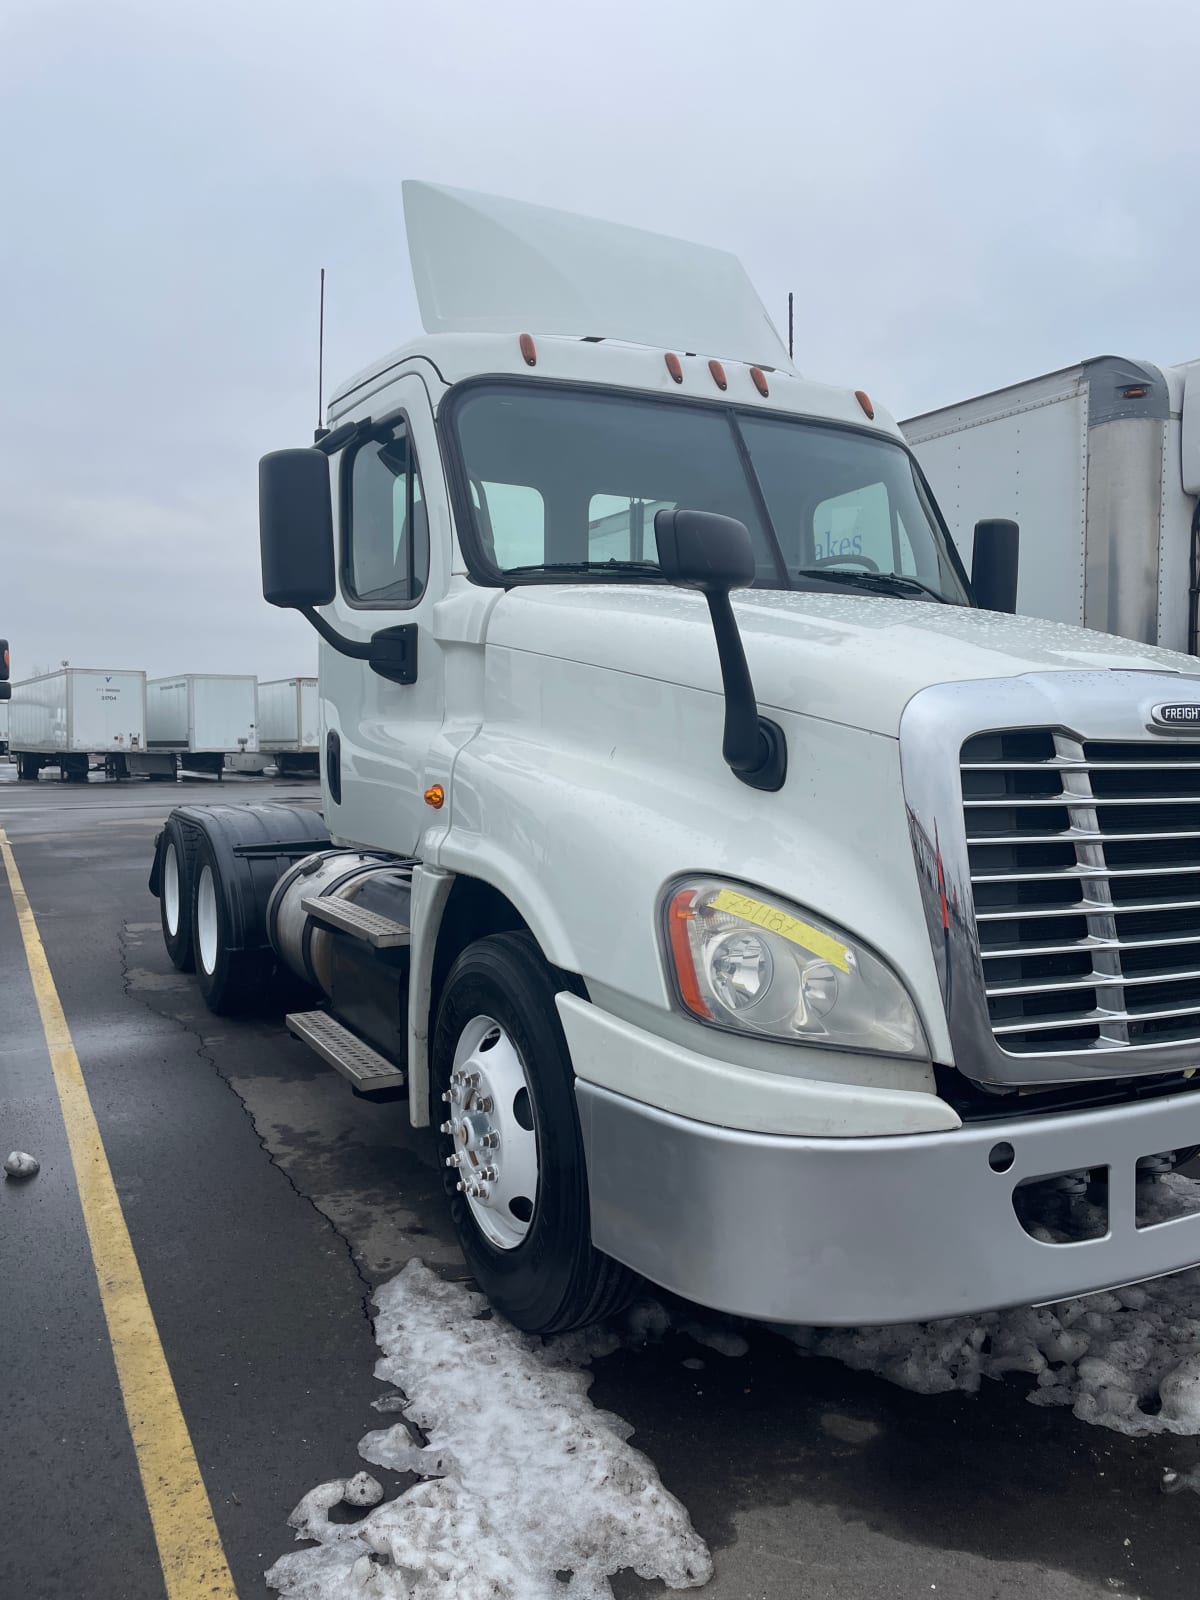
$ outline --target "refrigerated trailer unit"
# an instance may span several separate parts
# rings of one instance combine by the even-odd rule
[[[973,524],[981,517],[1012,517],[1021,528],[1021,562],[1017,606],[1021,614],[1074,624],[1196,654],[1200,561],[1200,361],[1165,367],[1114,356],[1103,356],[915,417],[900,424],[927,476],[960,552],[969,548]]]
[[[252,676],[225,674],[180,674],[148,681],[147,690],[147,755],[136,764],[152,776],[174,776],[176,767],[222,775],[227,755],[253,754],[258,748],[257,680]]]
[[[733,256],[501,199],[406,185],[405,205],[425,334],[339,389],[316,447],[276,451],[259,466],[263,595],[303,612],[321,635],[322,811],[296,804],[176,808],[159,836],[151,873],[168,953],[218,1013],[263,1000],[278,972],[309,987],[286,1026],[366,1094],[406,1093],[411,1124],[429,1129],[468,1269],[501,1311],[524,1328],[548,1333],[604,1317],[633,1293],[638,1277],[727,1312],[802,1324],[902,1322],[1081,1295],[1200,1263],[1200,1215],[1168,1216],[1174,1189],[1150,1187],[1200,1143],[1200,679],[1194,660],[1153,646],[1014,615],[1015,529],[985,521],[970,582],[895,421],[871,396],[799,374]]]
[[[319,712],[318,681],[317,677],[296,677],[260,682],[258,686],[259,750],[272,755],[280,775],[310,774],[316,776],[319,772]]]
[[[145,750],[146,726],[146,674],[141,671],[67,668],[12,684],[9,737],[11,756],[17,762],[19,780],[36,780],[42,768],[55,766],[65,781],[86,781],[92,758],[102,759],[111,776],[124,777],[132,770],[130,761]]]

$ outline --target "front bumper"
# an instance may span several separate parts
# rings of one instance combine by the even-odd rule
[[[1139,1229],[1135,1217],[1135,1170],[1138,1157],[1200,1143],[1200,1093],[1086,1112],[1025,1117],[937,1132],[867,1138],[783,1137],[704,1124],[578,1079],[576,1090],[587,1160],[594,1244],[660,1286],[709,1307],[756,1318],[827,1325],[856,1325],[918,1321],[1016,1305],[1044,1303],[1165,1274],[1200,1262],[1200,1213]],[[1012,1194],[1019,1181],[1099,1166],[1109,1168],[1109,1230],[1104,1238],[1066,1244],[1045,1244],[1026,1233],[1015,1215]],[[1015,1158],[1008,1172],[993,1171],[988,1154],[1002,1141],[1011,1144]]]

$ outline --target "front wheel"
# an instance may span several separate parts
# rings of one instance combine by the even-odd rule
[[[599,1321],[625,1305],[639,1280],[627,1269],[595,1250],[591,1243],[586,1168],[575,1102],[573,1072],[554,1000],[560,984],[528,933],[505,933],[479,940],[460,955],[448,976],[439,1007],[432,1059],[433,1087],[445,1109],[439,1146],[453,1219],[468,1266],[491,1303],[519,1328],[538,1333],[562,1332]]]

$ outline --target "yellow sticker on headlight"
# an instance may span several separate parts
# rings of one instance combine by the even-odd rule
[[[761,901],[729,889],[722,889],[708,902],[711,908],[739,917],[777,935],[807,950],[845,972],[851,971],[852,958],[850,950],[840,942],[809,924]]]

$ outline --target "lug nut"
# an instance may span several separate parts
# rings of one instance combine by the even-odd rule
[[[442,1102],[447,1104],[451,1102],[452,1096],[449,1090],[442,1092],[441,1098]]]
[[[444,1165],[448,1168],[455,1168],[459,1166],[459,1159],[457,1155],[451,1155],[445,1159]]]
[[[460,1181],[456,1183],[456,1191],[460,1193],[464,1192],[464,1183]]]
[[[493,1130],[484,1135],[480,1141],[481,1147],[487,1149],[495,1149],[499,1147],[500,1141],[499,1133]]]
[[[496,1166],[488,1166],[480,1169],[480,1178],[489,1182],[497,1182],[499,1174]]]
[[[494,1108],[494,1104],[493,1100],[489,1095],[481,1098],[478,1109],[485,1114],[489,1114],[493,1112]]]
[[[440,1124],[439,1131],[442,1135],[450,1135],[453,1131],[453,1123],[448,1120]]]

